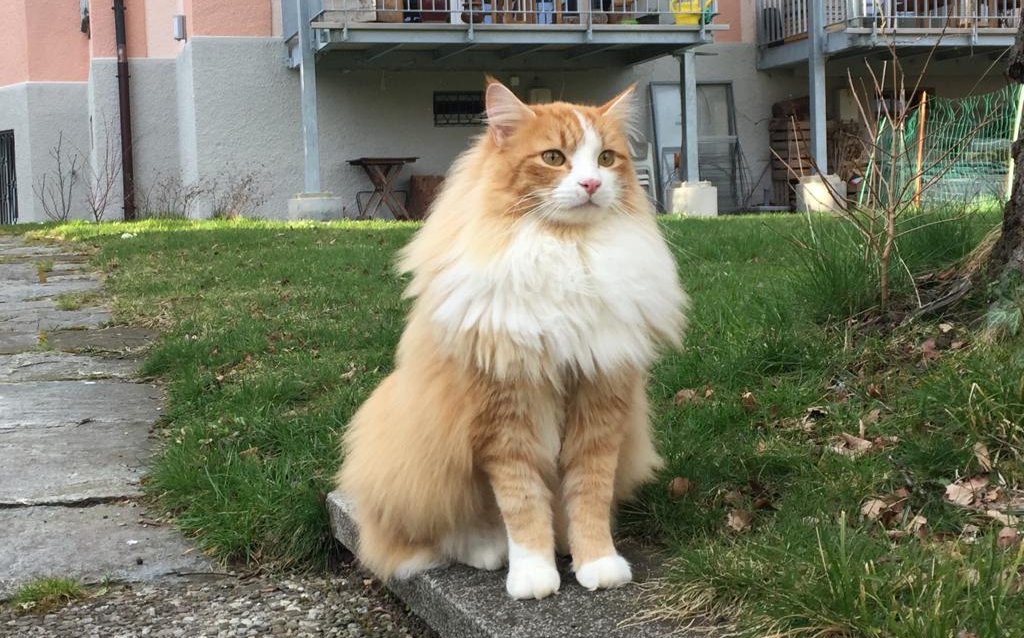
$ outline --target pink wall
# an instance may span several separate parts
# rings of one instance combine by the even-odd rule
[[[269,37],[273,34],[271,0],[185,0],[185,10],[188,17],[190,35],[199,36],[258,36]]]
[[[728,24],[731,29],[724,31],[718,31],[714,32],[714,36],[715,42],[739,42],[744,40],[743,36],[742,21],[742,5],[749,5],[750,11],[753,11],[753,0],[719,0],[718,6],[719,14],[714,20],[714,23],[721,24]]]
[[[26,32],[22,27],[25,23],[25,9],[24,0],[10,0],[0,3],[0,25],[5,25],[5,35],[0,40],[0,87],[26,81],[28,77],[28,62],[26,40]]]
[[[80,31],[80,16],[78,4],[64,0],[7,0],[0,3],[0,25],[4,25],[4,37],[0,39],[0,86],[27,81],[85,81],[88,76],[88,38]]]
[[[91,0],[90,19],[91,28],[90,49],[92,58],[116,58],[116,51],[114,13],[111,8],[113,3],[108,0]],[[126,0],[125,16],[127,36],[127,51],[129,57],[148,57],[145,4],[143,0]]]
[[[64,0],[26,0],[27,43],[29,64],[29,79],[33,81],[85,81],[88,77],[88,39],[86,34],[81,32],[81,21],[79,4]]]

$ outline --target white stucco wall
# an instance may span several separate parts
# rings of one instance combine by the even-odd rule
[[[180,173],[176,65],[173,59],[132,59],[129,64],[134,164],[135,168],[136,204],[141,205],[145,194],[159,178]],[[120,132],[117,71],[116,59],[99,58],[91,61],[88,104],[93,143],[93,161],[97,168],[104,154],[103,147],[108,134],[111,142],[120,150]],[[119,176],[108,208],[106,219],[119,219],[123,214],[122,183]]]
[[[31,191],[32,175],[32,163],[31,142],[28,119],[26,84],[21,83],[0,88],[0,131],[13,130],[15,141],[15,169],[17,184],[17,193],[19,221],[34,221],[34,198]]]
[[[63,150],[66,157],[74,155],[88,156],[89,140],[86,101],[86,84],[81,82],[28,82],[0,88],[0,130],[14,129],[19,216],[19,222],[31,222],[48,221],[44,209],[33,193],[33,184],[39,184],[44,174],[53,174],[56,169],[56,162],[51,156],[51,151],[63,135]],[[72,218],[84,218],[84,173],[78,169],[78,182],[73,189]]]

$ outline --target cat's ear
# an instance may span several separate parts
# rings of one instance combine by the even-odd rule
[[[500,146],[526,121],[535,117],[533,111],[517,98],[513,92],[496,80],[489,77],[486,92],[486,117],[489,130],[496,143]]]
[[[634,82],[622,92],[599,108],[602,115],[617,119],[627,131],[632,132],[639,126],[640,114],[640,105],[636,93],[636,86]]]

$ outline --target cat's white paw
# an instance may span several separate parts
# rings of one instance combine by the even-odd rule
[[[592,591],[597,589],[612,588],[626,584],[632,581],[632,574],[628,562],[618,554],[610,554],[582,565],[576,572],[576,577],[579,583],[587,589]]]
[[[506,584],[507,593],[514,599],[542,599],[558,591],[560,584],[560,576],[553,563],[540,556],[535,555],[511,561]]]

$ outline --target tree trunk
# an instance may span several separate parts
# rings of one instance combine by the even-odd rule
[[[1005,207],[1001,235],[993,249],[990,260],[991,273],[997,278],[1013,270],[1024,276],[1024,139],[1017,130],[1018,139],[1013,145],[1014,170],[1011,196]],[[1015,39],[1015,43],[1009,55],[1007,74],[1010,79],[1018,83],[1024,83],[1024,22],[1022,22]]]

